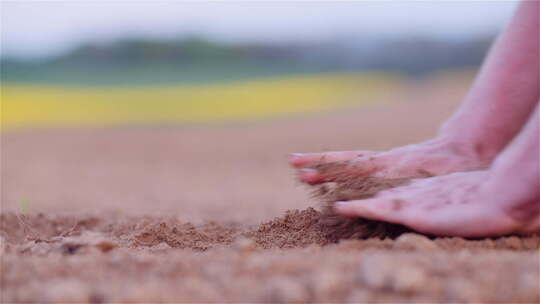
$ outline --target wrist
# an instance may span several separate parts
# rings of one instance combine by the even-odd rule
[[[433,144],[445,150],[479,162],[479,163],[488,164],[497,156],[501,149],[492,141],[485,137],[484,138],[476,136],[474,133],[468,130],[456,130],[448,129],[443,127],[432,141]]]

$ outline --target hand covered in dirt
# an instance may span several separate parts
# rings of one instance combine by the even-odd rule
[[[344,161],[350,174],[360,176],[371,175],[375,177],[388,178],[423,177],[442,175],[460,171],[465,171],[488,167],[490,160],[482,157],[465,145],[454,144],[447,141],[437,139],[417,144],[396,148],[385,152],[363,151],[364,150],[300,154],[293,154],[289,161],[292,166],[298,169],[298,174],[300,181],[310,184],[317,184],[332,181],[332,177],[317,169],[317,165]]]
[[[539,227],[539,218],[533,218],[527,221],[516,215],[520,213],[516,208],[528,209],[532,206],[517,206],[510,200],[498,194],[494,184],[490,182],[487,170],[486,171],[460,172],[438,177],[412,180],[410,184],[379,192],[374,198],[354,201],[340,202],[335,203],[335,211],[340,214],[353,217],[358,217],[389,222],[404,225],[417,231],[432,234],[471,237],[491,235],[499,235],[517,232],[530,232]]]

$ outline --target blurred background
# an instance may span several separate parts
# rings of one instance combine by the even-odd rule
[[[478,67],[494,36],[508,20],[515,5],[513,1],[453,1],[269,2],[220,2],[98,1],[50,2],[2,1],[1,59],[2,77],[2,128],[56,125],[151,124],[237,121],[319,111],[339,107],[371,103],[405,78],[424,78],[441,71]]]
[[[284,210],[314,205],[304,189],[294,182],[294,173],[287,165],[287,153],[356,149],[382,150],[432,137],[440,123],[458,106],[494,37],[510,20],[516,1],[360,1],[356,2],[156,1],[95,1],[1,1],[1,208],[22,212],[99,211],[142,214],[159,213],[179,215],[187,219],[222,219],[254,222],[282,214]]]

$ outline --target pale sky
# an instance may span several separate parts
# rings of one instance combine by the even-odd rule
[[[262,41],[270,42],[311,41],[367,35],[371,36],[390,35],[427,35],[458,38],[490,33],[500,30],[509,21],[517,1],[372,1],[343,2],[327,1],[311,2],[213,1],[74,1],[66,2],[54,1],[1,1],[1,50],[3,55],[14,55],[30,57],[53,55],[63,52],[84,42],[106,42],[125,37],[176,38],[188,35],[199,34],[209,38],[230,41]]]

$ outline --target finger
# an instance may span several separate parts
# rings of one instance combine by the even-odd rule
[[[333,209],[339,214],[351,217],[357,217],[388,222],[392,223],[401,224],[406,221],[407,212],[404,212],[406,208],[410,208],[405,201],[397,199],[376,198],[361,200],[336,202]]]
[[[370,155],[376,152],[368,151],[338,151],[334,152],[314,153],[294,153],[290,155],[289,162],[293,167],[300,167],[312,165],[319,163],[326,163],[350,160],[359,157]]]
[[[299,170],[298,177],[300,181],[308,184],[313,185],[322,183],[326,181],[323,175],[319,173],[316,169],[307,168],[303,168]]]
[[[510,233],[516,230],[516,223],[488,204],[482,204],[467,206],[460,204],[441,205],[415,204],[396,199],[377,198],[363,200],[343,202],[336,202],[334,208],[337,213],[352,217],[358,217],[404,225],[413,230],[423,233],[444,236],[475,237],[496,236]]]
[[[360,158],[353,161],[349,161],[334,163],[330,163],[323,167],[311,168],[302,168],[298,170],[298,176],[300,181],[312,185],[327,182],[339,181],[341,179],[349,179],[352,177],[371,176],[383,167],[372,157],[368,157],[366,158]]]
[[[339,181],[339,180],[344,178],[349,179],[353,176],[359,177],[372,175],[380,169],[373,163],[366,162],[352,165],[345,165],[341,164],[334,167],[320,168],[302,168],[298,170],[298,176],[300,181],[312,185],[327,182]]]
[[[403,224],[415,230],[426,233],[444,236],[475,237],[495,236],[510,233],[515,229],[516,223],[512,221],[492,206],[488,204],[477,204],[470,206],[465,206],[462,204],[450,204],[436,209],[424,208],[413,208],[406,220]]]

